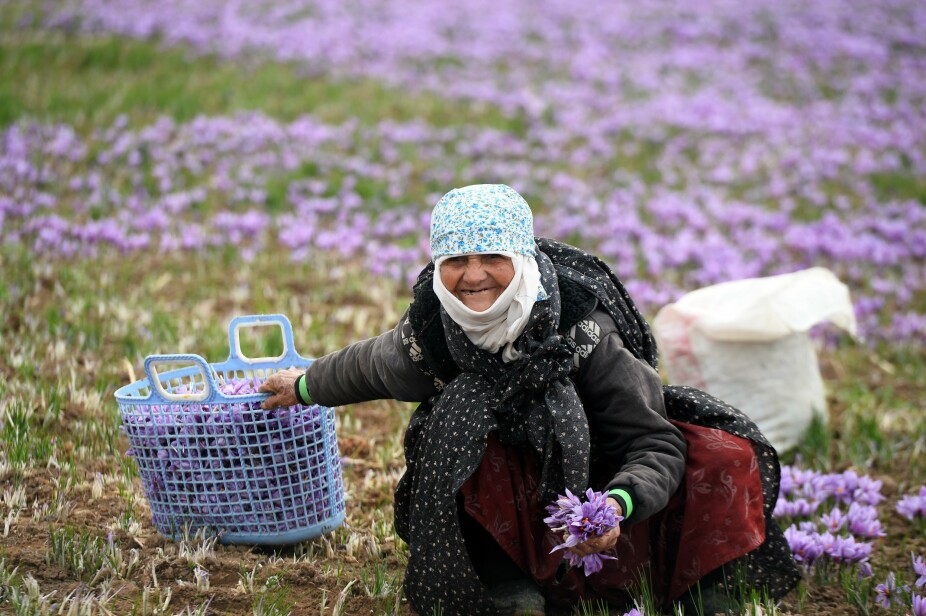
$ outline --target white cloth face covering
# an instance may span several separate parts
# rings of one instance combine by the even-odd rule
[[[546,298],[546,294],[541,285],[539,269],[534,257],[506,252],[491,252],[511,258],[515,272],[511,282],[491,306],[483,312],[474,311],[466,306],[444,286],[440,276],[440,268],[443,261],[456,255],[442,256],[435,260],[435,272],[433,278],[433,288],[443,307],[476,346],[493,354],[503,348],[502,359],[506,362],[517,360],[521,355],[514,347],[514,343],[526,327],[533,305],[537,300]],[[486,253],[468,253],[473,254],[490,254]]]

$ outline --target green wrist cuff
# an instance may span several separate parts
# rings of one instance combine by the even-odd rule
[[[312,404],[312,400],[307,388],[305,373],[297,378],[296,385],[296,395],[297,399],[301,404],[306,405]]]
[[[608,494],[616,498],[614,500],[619,500],[624,506],[623,516],[625,520],[632,515],[633,505],[631,497],[628,491],[620,488],[617,488],[609,490]]]

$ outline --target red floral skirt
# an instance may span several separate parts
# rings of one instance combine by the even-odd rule
[[[575,603],[579,598],[624,600],[643,574],[647,576],[656,602],[666,603],[675,600],[702,577],[722,565],[757,548],[766,538],[760,477],[756,455],[750,442],[721,430],[672,421],[688,441],[688,455],[683,482],[662,511],[623,530],[612,553],[618,560],[606,560],[602,570],[586,578],[582,572],[574,569],[561,573],[562,552],[549,553],[562,539],[543,524],[546,503],[538,502],[539,475],[536,457],[530,452],[503,445],[491,434],[480,466],[462,487],[465,511],[481,525],[517,564],[540,584],[549,600],[558,603]],[[604,476],[599,486],[593,474],[592,485],[599,490],[611,476]]]

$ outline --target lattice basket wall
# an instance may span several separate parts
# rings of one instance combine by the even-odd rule
[[[271,373],[291,367],[306,369],[313,361],[295,353],[291,324],[284,315],[256,315],[235,318],[229,325],[229,359],[212,365],[195,354],[151,355],[144,363],[146,378],[119,389],[116,394],[120,415],[151,509],[155,527],[164,535],[175,539],[183,529],[205,528],[217,532],[220,542],[232,544],[281,545],[301,542],[334,530],[343,522],[345,514],[344,491],[333,409],[316,405],[284,407],[263,411],[259,404],[269,395],[257,393],[257,388]],[[240,334],[243,327],[280,327],[283,339],[283,353],[278,357],[248,358],[241,351]],[[159,373],[166,366],[173,368]]]

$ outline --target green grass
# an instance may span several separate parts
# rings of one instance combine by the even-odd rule
[[[926,205],[926,178],[916,174],[907,168],[903,170],[891,173],[881,173],[870,176],[870,180],[878,200],[884,202],[894,200],[901,201],[909,199],[915,200],[922,204]]]
[[[73,529],[65,527],[51,530],[49,534],[49,543],[46,553],[46,563],[58,565],[71,573],[84,582],[90,582],[103,566],[106,559],[105,552],[105,542],[96,537],[83,535]]]
[[[827,471],[855,468],[861,471],[890,474],[902,484],[921,485],[926,479],[926,424],[921,418],[923,402],[926,398],[926,362],[920,349],[898,346],[882,346],[873,351],[861,345],[849,345],[824,353],[823,358],[835,375],[826,382],[829,389],[829,420],[813,422],[799,446],[782,457],[782,462],[793,463],[798,460],[802,466]]]
[[[449,103],[429,94],[413,94],[367,79],[334,79],[307,75],[295,64],[272,63],[256,54],[246,62],[231,63],[214,56],[198,56],[185,49],[165,49],[156,41],[133,41],[111,36],[90,36],[15,27],[23,8],[15,3],[0,10],[0,127],[25,119],[72,124],[82,132],[111,125],[122,114],[134,125],[146,124],[163,114],[185,122],[201,115],[226,115],[255,109],[285,122],[309,113],[324,122],[339,123],[351,119],[372,123],[388,119],[403,121],[420,119],[435,125],[478,124],[522,133],[525,127],[519,118],[507,118],[490,107],[461,103]]]

